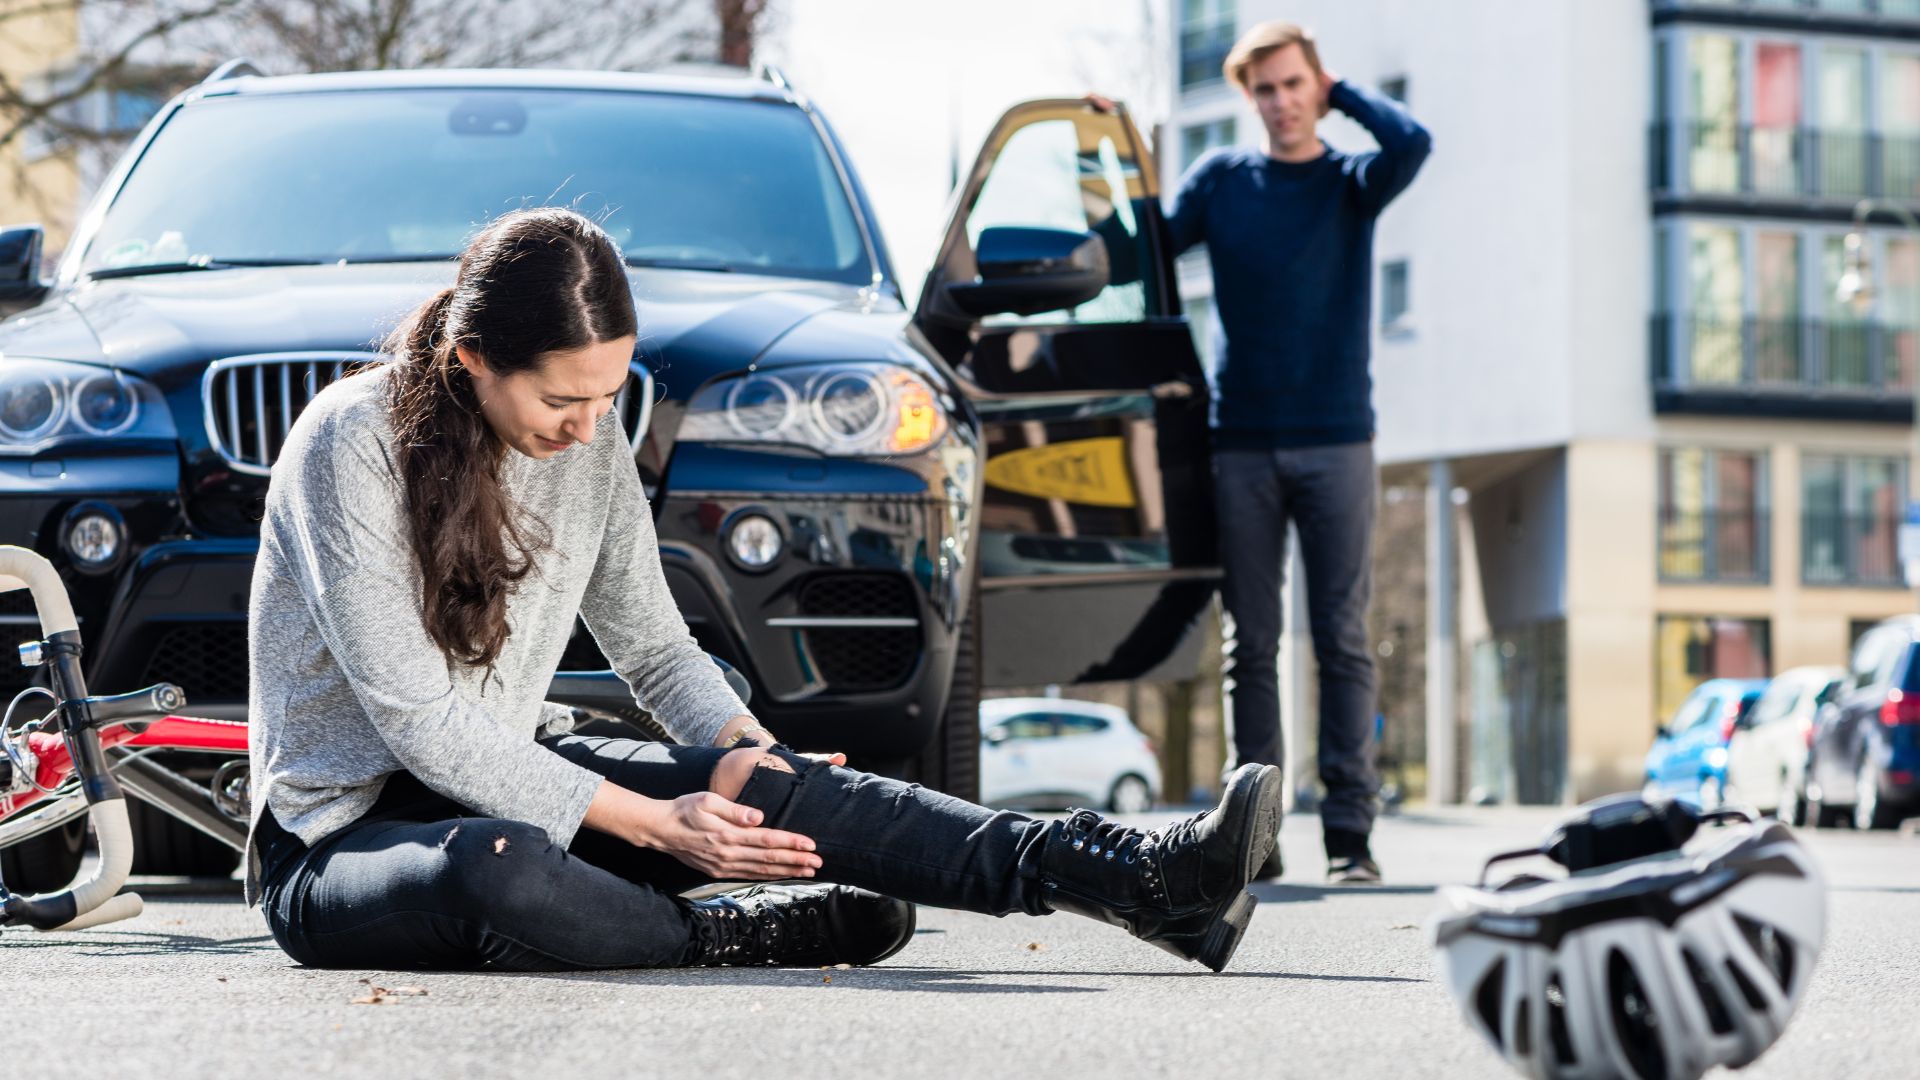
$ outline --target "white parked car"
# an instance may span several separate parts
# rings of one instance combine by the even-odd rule
[[[1805,823],[1806,767],[1816,714],[1836,693],[1846,673],[1842,667],[1810,666],[1789,669],[1774,678],[1745,718],[1738,723],[1728,746],[1726,800],[1748,805],[1796,825]]]
[[[1125,710],[1108,705],[1055,698],[1004,698],[984,700],[979,708],[982,737],[980,776],[982,802],[988,805],[1046,807],[1082,806],[1129,813],[1151,809],[1160,792],[1161,774],[1152,744],[1132,723]]]

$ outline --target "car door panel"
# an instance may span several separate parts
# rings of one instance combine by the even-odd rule
[[[1125,110],[1101,113],[1074,99],[1019,104],[1000,119],[960,191],[943,245],[922,291],[914,323],[940,355],[980,417],[985,451],[976,559],[982,598],[984,683],[989,687],[1191,675],[1198,667],[1197,635],[1188,633],[1217,586],[1204,376],[1177,295],[1150,155]],[[952,293],[982,280],[976,248],[983,231],[995,228],[1078,230],[1101,238],[1111,276],[1099,295],[1069,309],[1032,315],[969,316]]]

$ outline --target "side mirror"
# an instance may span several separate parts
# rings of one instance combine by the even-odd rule
[[[987,729],[983,734],[983,742],[989,745],[997,746],[1007,742],[1010,736],[1008,731],[1003,725]]]
[[[40,275],[45,230],[39,225],[0,227],[0,303],[15,304],[36,304],[48,291]]]
[[[1104,240],[1094,233],[1050,228],[997,226],[983,229],[975,251],[979,280],[948,284],[947,292],[961,309],[976,317],[1002,313],[1029,315],[1071,307],[1093,299],[1110,281],[1109,257]]]
[[[1667,725],[1663,724],[1657,724],[1655,731],[1657,741],[1661,740],[1665,740],[1671,737],[1671,732]]]

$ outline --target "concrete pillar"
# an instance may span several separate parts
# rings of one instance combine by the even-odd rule
[[[1455,604],[1456,564],[1452,471],[1448,460],[1436,460],[1429,465],[1428,500],[1426,681],[1427,714],[1426,743],[1428,801],[1437,804],[1458,802],[1456,688],[1457,624]]]

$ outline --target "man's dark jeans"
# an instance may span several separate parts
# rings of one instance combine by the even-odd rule
[[[318,967],[546,970],[681,965],[693,958],[695,942],[689,902],[676,895],[710,880],[672,857],[583,827],[567,849],[552,844],[544,830],[523,822],[485,817],[433,792],[405,772],[390,776],[373,810],[309,848],[265,813],[260,826],[264,911],[274,939],[296,961]],[[777,752],[795,771],[755,767],[736,801],[763,811],[765,826],[808,835],[824,863],[814,880],[854,885],[907,901],[995,914],[1049,914],[1037,876],[1049,824],[1009,812],[991,811],[921,787]],[[720,749],[571,735],[542,740],[545,746],[629,789],[659,800],[707,790]]]
[[[1285,766],[1276,665],[1282,622],[1281,596],[1289,521],[1300,536],[1311,635],[1319,673],[1319,775],[1327,793],[1321,808],[1323,828],[1369,834],[1375,813],[1374,726],[1376,679],[1365,626],[1371,587],[1371,541],[1377,481],[1371,442],[1342,445],[1260,450],[1221,449],[1214,454],[1215,487],[1224,580],[1226,706],[1234,753],[1229,769],[1251,762]]]

